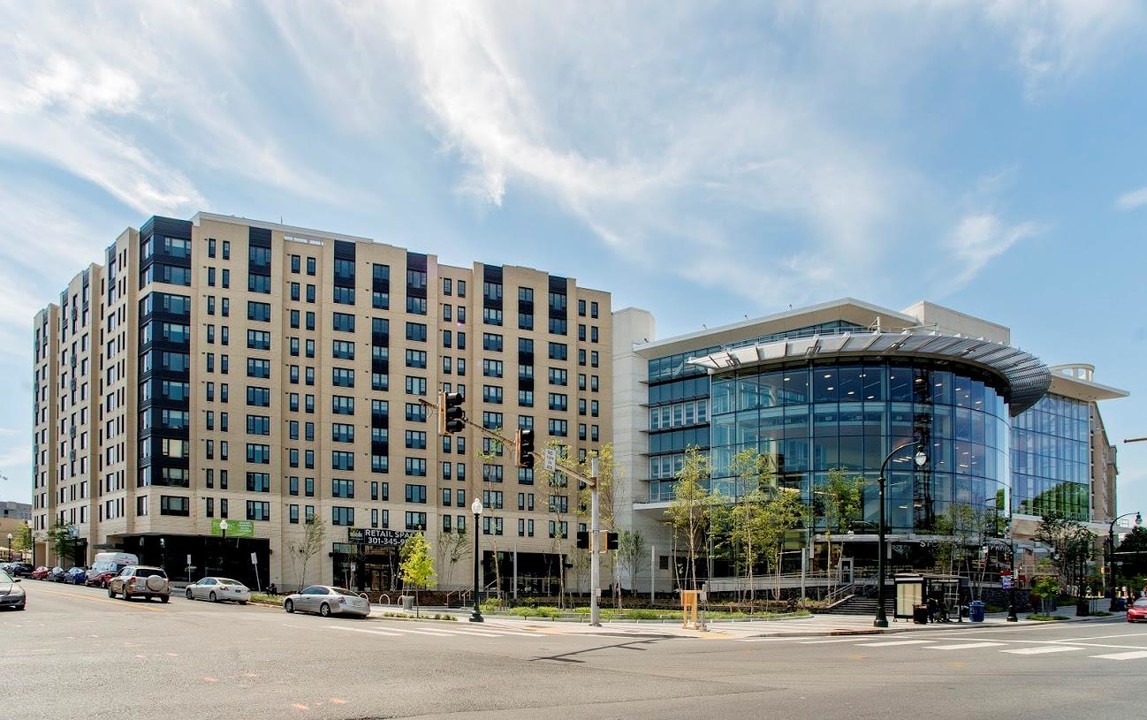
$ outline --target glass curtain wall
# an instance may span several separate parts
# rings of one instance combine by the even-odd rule
[[[1056,395],[1048,395],[1041,399],[1037,404],[1014,419],[1012,427],[1011,453],[1015,507],[1019,513],[1040,516],[1058,512],[1070,520],[1085,522],[1090,520],[1090,409],[1088,403]]]
[[[952,504],[976,504],[995,494],[1000,480],[1009,477],[1007,404],[985,376],[951,369],[950,365],[919,363],[857,362],[772,369],[754,369],[713,376],[711,403],[711,451],[714,488],[732,497],[744,494],[743,480],[733,477],[729,465],[738,451],[750,448],[775,457],[782,485],[800,490],[808,501],[825,485],[829,471],[838,468],[867,480],[863,493],[864,527],[875,530],[879,512],[877,480],[881,463],[892,449],[919,436],[928,446],[929,463],[922,469],[916,469],[907,450],[890,461],[886,478],[887,519],[890,532],[929,533]],[[813,502],[817,529],[823,529],[823,508]]]

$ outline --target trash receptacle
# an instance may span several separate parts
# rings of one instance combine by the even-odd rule
[[[414,607],[414,596],[405,596],[400,596],[401,603],[403,611],[413,611]]]
[[[983,622],[985,618],[985,606],[983,602],[978,600],[974,600],[969,605],[969,620],[972,622]]]
[[[1114,610],[1119,612],[1127,610],[1127,603],[1125,598],[1115,598],[1114,606]]]
[[[924,604],[918,604],[913,606],[913,624],[928,624],[928,607]]]

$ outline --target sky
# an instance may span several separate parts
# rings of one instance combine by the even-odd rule
[[[1131,393],[1100,405],[1111,442],[1119,446],[1119,511],[1147,510],[1147,444],[1121,441],[1147,435],[1145,243],[1147,219],[1147,43],[1147,5],[1137,0],[777,0],[773,2],[403,2],[67,2],[0,0],[0,304],[0,499],[31,501],[32,317],[124,230],[157,215],[188,218],[201,210],[373,238],[466,267],[474,261],[539,268],[612,293],[614,309],[635,306],[654,313],[660,338],[849,296],[896,310],[925,299],[1011,327],[1012,343],[1048,363],[1093,363],[1096,381]]]

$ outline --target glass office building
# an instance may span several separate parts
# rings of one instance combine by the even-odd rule
[[[737,452],[750,448],[774,458],[780,485],[799,491],[813,513],[810,531],[824,531],[823,505],[817,500],[831,469],[864,478],[862,515],[851,538],[859,557],[865,555],[864,543],[873,543],[880,510],[877,478],[885,460],[887,531],[902,540],[928,540],[954,505],[991,506],[1001,489],[1021,532],[1032,533],[1041,516],[1053,511],[1080,522],[1104,523],[1114,516],[1114,462],[1097,461],[1096,454],[1114,456],[1103,431],[1096,401],[1127,394],[1093,382],[1090,366],[1052,367],[1012,345],[1008,328],[926,302],[899,312],[848,299],[653,342],[652,317],[630,309],[631,317],[615,318],[615,328],[641,334],[641,338],[615,337],[615,347],[633,347],[632,363],[618,363],[617,387],[631,386],[640,402],[617,402],[615,428],[636,427],[632,435],[621,434],[622,451],[629,449],[630,509],[622,518],[667,549],[673,542],[662,520],[688,447],[697,447],[711,457],[711,489],[734,498],[746,491],[730,465]],[[919,468],[910,460],[918,445],[929,459]]]

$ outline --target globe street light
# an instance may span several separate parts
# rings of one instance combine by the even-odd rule
[[[226,575],[225,561],[226,539],[226,535],[229,525],[227,519],[225,518],[219,521],[219,529],[221,530],[222,536],[220,558],[220,570],[222,574]]]
[[[474,607],[470,618],[470,622],[483,622],[484,619],[481,614],[479,596],[479,523],[483,508],[480,498],[476,497],[471,505],[471,510],[474,517],[473,529],[474,535],[473,585],[474,599]]]
[[[1110,611],[1116,611],[1115,557],[1115,540],[1114,527],[1121,519],[1135,515],[1135,525],[1139,527],[1142,523],[1142,517],[1140,512],[1132,512],[1121,515],[1112,520],[1109,526],[1109,536],[1108,541],[1109,563],[1108,571],[1111,594]]]
[[[888,624],[885,607],[885,486],[886,482],[885,475],[887,465],[891,458],[904,449],[919,443],[918,438],[901,444],[893,449],[884,459],[881,465],[878,481],[879,487],[879,516],[878,539],[878,582],[877,595],[878,605],[874,622],[874,627],[887,628]],[[927,461],[927,456],[924,452],[922,446],[918,446],[917,451],[913,457],[917,467],[922,467]]]

